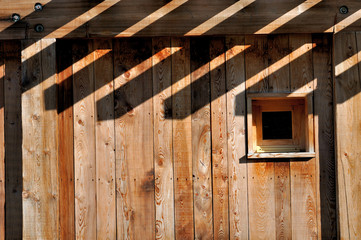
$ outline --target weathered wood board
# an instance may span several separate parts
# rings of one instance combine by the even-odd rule
[[[343,1],[331,0],[324,1],[318,0],[296,1],[281,0],[277,1],[257,0],[242,0],[238,1],[230,0],[199,0],[195,1],[183,0],[166,1],[162,0],[124,0],[88,1],[84,0],[68,1],[51,0],[25,1],[25,0],[14,2],[3,0],[0,3],[0,39],[50,38],[77,37],[153,36],[188,36],[211,35],[239,34],[301,33],[318,33],[345,30],[360,30],[360,5],[358,1],[350,0]],[[37,2],[43,3],[43,11],[35,11],[33,5]],[[22,18],[17,23],[12,22],[11,17],[15,12]],[[341,14],[338,9],[343,5],[348,6],[348,14]],[[44,28],[43,32],[36,32],[34,27],[38,24],[42,24]]]
[[[52,87],[46,95],[44,90],[56,84],[56,62],[55,39],[47,39],[49,40],[29,41],[22,41],[22,84],[21,105],[23,137],[22,151],[23,155],[23,223],[23,238],[28,239],[44,238],[45,239],[55,239],[59,237],[59,219],[56,217],[59,210],[58,187],[57,141],[56,120],[56,109],[49,110],[45,110],[45,102],[52,106],[56,106],[56,89]],[[36,51],[36,56],[25,61],[33,52]],[[35,46],[32,48],[28,48],[29,45]]]
[[[0,43],[0,239],[3,240],[5,239],[5,131],[4,126],[5,128],[4,119],[5,115],[4,114],[4,78],[5,74],[4,59],[4,54],[3,43]]]
[[[58,132],[58,141],[59,185],[59,210],[60,232],[60,239],[68,239],[75,236],[75,222],[74,179],[74,143],[73,139],[74,135],[73,114],[73,88],[72,77],[73,73],[72,62],[72,44],[68,41],[57,42],[57,68],[58,75],[57,79],[58,91],[58,102],[57,106],[58,116],[57,126]]]
[[[336,179],[335,170],[336,168],[334,150],[334,133],[333,129],[334,123],[333,115],[334,113],[333,106],[334,96],[333,98],[332,53],[332,36],[326,36],[319,34],[313,34],[313,42],[316,46],[313,50],[313,63],[314,79],[317,79],[314,86],[314,100],[316,104],[314,105],[315,127],[319,131],[315,131],[315,140],[317,149],[314,151],[318,154],[316,163],[317,171],[320,175],[319,180],[315,182],[318,184],[317,191],[321,197],[317,198],[320,202],[318,212],[321,216],[318,220],[318,231],[322,233],[322,238],[329,239],[337,239],[336,230],[337,225],[336,210]]]
[[[22,238],[22,230],[23,222],[22,217],[23,213],[22,194],[23,185],[22,176],[22,160],[22,125],[21,94],[21,49],[20,42],[4,42],[4,62],[5,66],[4,87],[4,94],[5,134],[5,190],[5,237],[8,239],[18,239]]]
[[[226,239],[333,238],[337,235],[336,218],[334,163],[331,50],[332,42],[330,35],[292,34],[268,35],[244,35],[221,37],[158,37],[152,38],[59,40],[22,41],[22,56],[19,43],[2,42],[5,54],[0,56],[0,68],[6,72],[3,81],[3,108],[4,129],[1,135],[5,141],[5,226],[6,238],[115,239]],[[314,125],[315,140],[308,138],[308,145],[314,144],[315,153],[310,153],[311,158],[296,158],[297,154],[286,154],[281,158],[255,159],[257,154],[247,160],[247,96],[263,93],[277,95],[293,93],[297,95],[314,95],[313,104],[307,104],[307,123]],[[359,102],[348,99],[358,95],[358,83],[355,79],[349,83],[357,89],[350,93],[339,89],[347,87],[340,79],[349,78],[349,69],[358,75],[356,45],[361,35],[347,35],[345,42],[353,49],[338,59],[352,58],[339,71],[337,100],[344,104],[352,104],[355,113]],[[340,229],[357,237],[357,225],[348,225],[341,221]],[[355,125],[343,127],[357,128],[358,118],[342,108]],[[343,188],[344,199],[350,200],[351,189]],[[353,189],[357,189],[357,182],[345,177]],[[344,220],[358,214],[349,212],[339,219]],[[358,164],[350,154],[346,163]],[[24,232],[18,230],[23,221]],[[22,208],[17,199],[24,204]]]
[[[245,39],[244,36],[226,37],[226,80],[227,102],[227,128],[228,150],[229,188],[229,210],[230,238],[239,239],[248,239],[248,197],[246,151],[246,111],[245,88],[245,73],[244,55],[245,47],[244,43]]]
[[[156,239],[174,239],[174,196],[173,173],[173,130],[172,121],[169,117],[172,107],[172,101],[166,102],[166,99],[171,97],[172,93],[172,62],[170,57],[172,53],[171,38],[153,38],[152,46],[153,70],[153,85],[154,133],[154,153],[155,195],[156,213],[155,217],[156,225]]]
[[[94,67],[94,82],[95,92],[94,101],[96,102],[104,97],[105,100],[103,105],[95,108],[95,133],[96,175],[97,187],[96,192],[97,200],[96,212],[97,218],[97,239],[116,239],[116,204],[115,181],[116,183],[115,156],[114,107],[113,69],[112,40],[97,40],[93,42],[95,58]]]
[[[172,106],[173,128],[173,146],[174,168],[174,183],[175,231],[175,235],[176,239],[192,239],[194,235],[195,231],[193,227],[195,223],[194,216],[194,201],[193,196],[194,188],[192,178],[192,153],[192,135],[191,104],[191,88],[189,87],[191,83],[190,68],[190,40],[185,38],[171,38],[171,47],[181,47],[180,51],[176,52],[172,51]]]
[[[196,239],[210,238],[214,238],[214,219],[212,177],[211,136],[211,110],[210,101],[211,97],[210,86],[210,43],[208,38],[198,38],[196,39],[191,39],[191,53],[190,57],[191,63],[191,84],[192,126],[192,145],[193,167],[194,184],[193,188],[194,192],[194,226]]]
[[[153,146],[153,104],[152,91],[153,93],[152,68],[152,44],[151,39],[123,39],[114,41],[114,70],[115,108],[116,126],[115,130],[116,140],[116,157],[117,194],[118,237],[126,239],[130,238],[135,239],[153,239],[155,232],[154,176]]]
[[[73,77],[73,99],[74,103],[73,107],[74,141],[74,177],[75,187],[74,191],[75,197],[75,232],[76,238],[83,239],[90,239],[96,236],[97,222],[96,191],[96,174],[95,115],[94,82],[94,65],[92,64],[94,60],[93,43],[89,40],[79,40],[72,43],[73,55],[73,73],[77,72]]]
[[[335,68],[335,100],[337,104],[335,110],[335,115],[336,127],[335,131],[336,137],[337,180],[338,214],[338,231],[338,236],[342,239],[358,239],[361,235],[361,223],[359,220],[361,217],[361,204],[360,206],[361,193],[360,189],[361,183],[360,169],[361,167],[359,157],[360,157],[361,131],[361,117],[360,113],[361,97],[360,93],[361,89],[360,76],[360,49],[361,37],[360,33],[341,33],[335,36],[334,54]]]

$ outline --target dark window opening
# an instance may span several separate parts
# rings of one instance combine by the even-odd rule
[[[290,111],[281,111],[277,112],[262,112],[262,124],[263,140],[274,139],[292,139],[292,112]]]

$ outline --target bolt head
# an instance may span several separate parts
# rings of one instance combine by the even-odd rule
[[[41,3],[35,3],[34,8],[35,11],[42,11],[43,9],[43,7]]]
[[[44,31],[44,26],[41,24],[37,24],[36,26],[35,24],[34,30],[39,33]]]
[[[339,12],[342,14],[347,14],[348,12],[348,7],[346,6],[342,6],[339,8]]]
[[[13,14],[12,15],[11,20],[14,22],[18,22],[21,18],[19,14],[15,13]]]

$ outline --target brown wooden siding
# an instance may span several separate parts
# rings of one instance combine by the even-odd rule
[[[22,73],[23,86],[11,98],[6,88],[7,75],[17,79],[14,71],[6,73],[9,59],[0,54],[0,70],[5,67],[5,77],[0,79],[0,89],[6,94],[0,100],[0,116],[5,122],[0,129],[0,142],[5,138],[5,152],[9,148],[23,166],[23,212],[24,238],[67,239],[75,237],[81,239],[211,239],[315,239],[319,238],[332,239],[336,237],[336,213],[333,130],[332,40],[330,35],[284,34],[263,36],[248,35],[220,37],[178,38],[167,37],[89,40],[22,41],[22,62],[20,66],[20,44],[17,51],[17,65]],[[253,92],[301,92],[313,96],[314,125],[316,157],[311,159],[271,159],[247,160],[246,94]],[[6,112],[17,110],[23,119],[16,119],[17,131],[6,132]],[[22,129],[23,152],[14,142],[6,141]],[[6,225],[7,239],[11,239],[12,226]],[[5,193],[13,186],[5,181]],[[0,183],[0,203],[4,196]],[[10,181],[22,176],[21,170]],[[9,162],[5,153],[5,168]],[[0,162],[4,155],[0,148]]]

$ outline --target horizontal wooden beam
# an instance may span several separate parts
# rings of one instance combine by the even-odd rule
[[[244,34],[298,33],[333,32],[348,29],[356,30],[361,28],[361,2],[352,0],[341,1],[333,0],[299,0],[295,1],[283,0],[272,1],[266,0],[135,0],[97,0],[93,1],[83,0],[22,0],[16,1],[0,0],[0,39],[49,38],[98,37],[162,36],[183,36]],[[34,11],[34,5],[37,1],[44,5],[42,11]],[[17,23],[12,22],[11,17],[15,12],[22,18]],[[348,14],[341,14],[339,9],[343,5],[348,6]],[[44,31],[38,33],[35,29],[38,24],[42,24]]]

